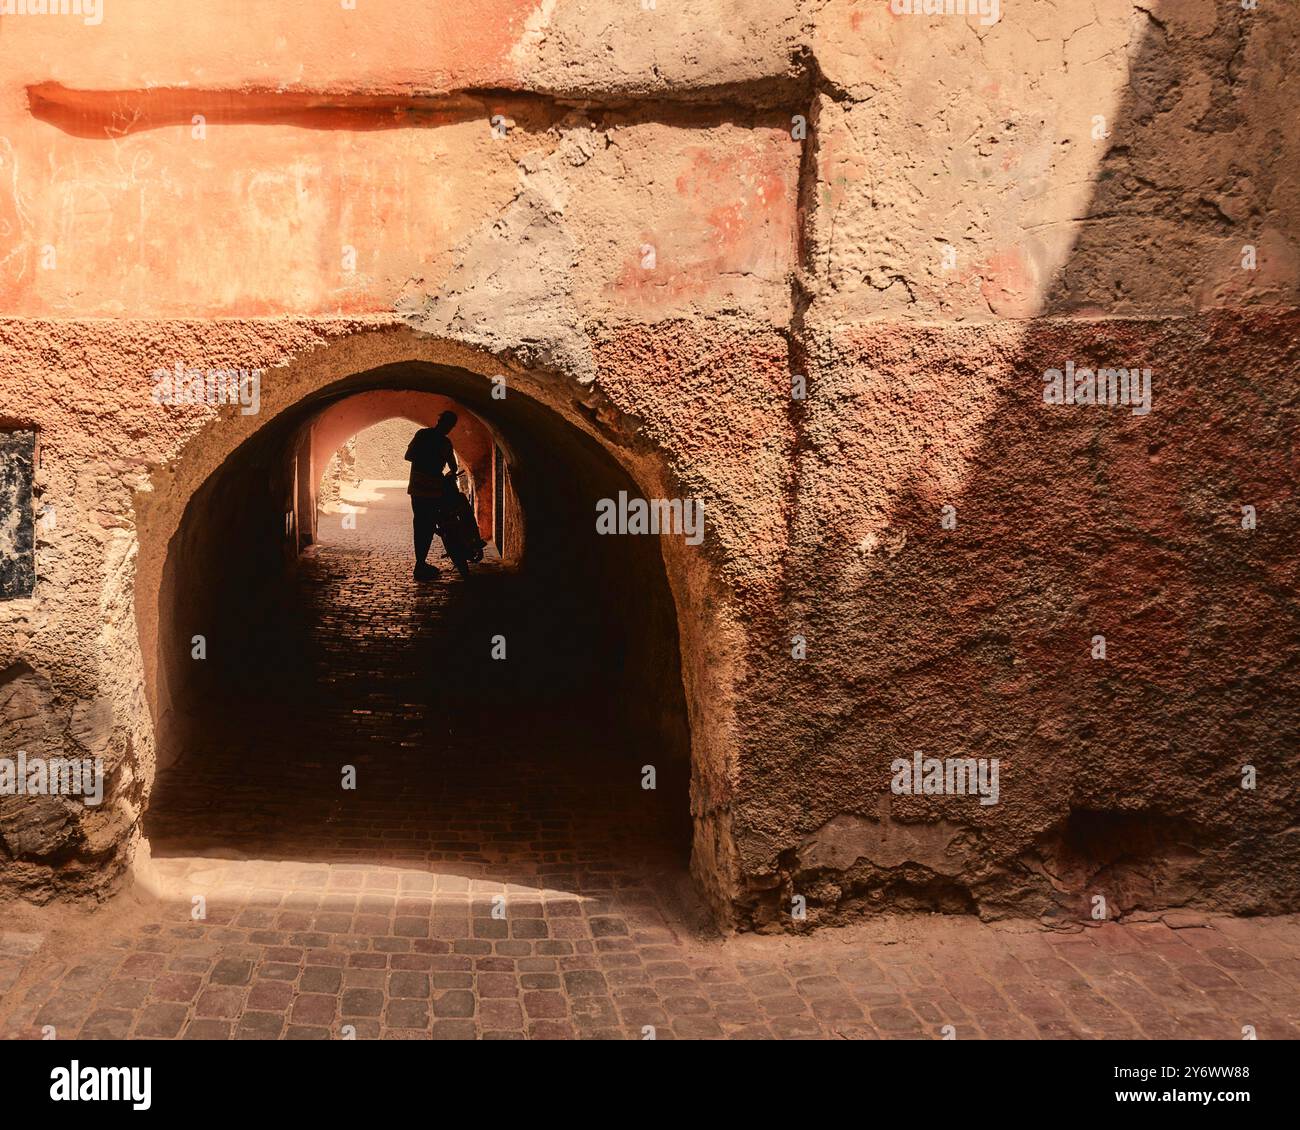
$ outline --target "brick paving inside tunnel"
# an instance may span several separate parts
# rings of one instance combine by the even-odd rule
[[[1238,1037],[1248,1024],[1264,1039],[1299,1036],[1300,936],[1295,919],[1198,918],[1192,915],[1061,932],[1026,923],[991,925],[969,918],[887,918],[805,936],[714,936],[686,878],[686,798],[672,789],[641,790],[638,767],[655,753],[618,729],[617,714],[540,662],[498,671],[487,657],[489,635],[501,630],[526,658],[547,642],[529,638],[530,595],[519,576],[489,564],[468,584],[449,574],[430,586],[410,580],[404,497],[374,500],[354,536],[342,531],[300,568],[297,601],[274,629],[282,644],[260,659],[279,681],[249,680],[246,698],[216,704],[200,742],[159,779],[145,825],[153,853],[139,888],[93,914],[71,908],[15,909],[0,924],[0,1030],[5,1036],[122,1038],[632,1038],[881,1038],[1004,1037]],[[340,789],[340,766],[356,767],[358,789]],[[206,899],[204,918],[192,917],[195,896]]]
[[[530,594],[520,578],[487,563],[464,583],[441,558],[442,577],[432,585],[412,581],[407,496],[391,490],[358,517],[358,532],[327,531],[329,543],[299,566],[299,601],[270,634],[279,641],[267,674],[247,690],[256,715],[250,723],[222,708],[211,722],[212,738],[186,754],[177,769],[161,775],[145,826],[156,856],[201,854],[212,847],[277,859],[460,869],[460,873],[519,884],[564,883],[578,889],[628,859],[640,866],[685,869],[690,836],[684,782],[669,775],[680,795],[640,788],[640,768],[653,751],[635,748],[634,735],[620,734],[608,695],[566,682],[548,660],[548,640],[534,638]],[[491,659],[492,636],[508,640],[508,661]],[[356,768],[357,788],[340,788],[344,765]]]

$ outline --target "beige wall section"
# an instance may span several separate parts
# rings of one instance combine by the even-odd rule
[[[1214,0],[1134,4],[1131,0],[1088,0],[1058,8],[1050,3],[1002,3],[998,23],[943,17],[890,17],[886,4],[831,0],[817,7],[815,50],[829,88],[817,100],[816,189],[809,194],[808,284],[827,318],[1018,319],[1068,310],[1082,315],[1180,313],[1239,303],[1295,303],[1300,293],[1300,192],[1297,131],[1279,128],[1298,94],[1296,6],[1264,3],[1254,10]],[[1242,245],[1249,242],[1259,250],[1260,270],[1241,270]]]
[[[355,437],[355,461],[352,472],[355,479],[390,480],[407,480],[410,466],[404,459],[406,447],[420,425],[406,420],[391,419],[366,428]]]

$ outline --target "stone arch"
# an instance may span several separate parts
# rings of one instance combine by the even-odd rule
[[[426,392],[448,397],[479,415],[492,429],[521,478],[522,509],[538,499],[537,476],[546,472],[539,454],[549,442],[573,466],[583,466],[591,484],[624,489],[650,498],[676,495],[668,462],[588,385],[545,370],[523,368],[459,343],[417,334],[402,327],[380,326],[345,337],[263,373],[260,414],[250,417],[228,407],[192,435],[177,458],[153,473],[150,488],[136,494],[138,553],[135,586],[135,610],[151,741],[139,753],[140,807],[143,812],[155,774],[184,739],[186,722],[176,709],[185,692],[176,658],[191,637],[175,617],[178,559],[210,550],[186,518],[213,501],[205,489],[240,459],[268,468],[277,455],[292,462],[293,439],[305,422],[346,397],[392,390]],[[704,547],[686,547],[677,539],[613,538],[640,561],[628,574],[651,605],[651,618],[669,629],[644,646],[633,667],[645,673],[659,660],[678,686],[650,685],[633,705],[667,742],[682,746],[690,773],[691,871],[720,919],[729,921],[734,879],[727,804],[734,762],[727,745],[728,695],[713,668],[726,643],[710,633],[718,588]],[[656,717],[673,693],[681,699],[680,718]],[[505,375],[509,392],[502,402],[492,399],[493,378]],[[648,590],[657,579],[667,603],[656,608]],[[663,639],[671,639],[672,656],[662,654]],[[271,567],[265,555],[255,565]],[[583,519],[595,525],[590,508]]]

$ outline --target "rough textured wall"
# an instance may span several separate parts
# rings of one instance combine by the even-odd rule
[[[356,482],[356,477],[353,472],[355,461],[355,445],[353,439],[348,439],[328,459],[316,493],[319,504],[323,506],[336,506],[340,500],[340,484]]]
[[[358,433],[354,473],[360,479],[393,480],[406,479],[410,465],[403,460],[406,447],[418,426],[403,420],[390,420],[373,425]]]
[[[350,374],[418,358],[464,375],[463,393],[483,397],[495,373],[602,448],[651,496],[705,499],[705,545],[661,544],[676,605],[693,766],[694,871],[722,920],[777,929],[892,905],[1078,917],[1099,893],[1117,910],[1190,903],[1246,911],[1293,907],[1300,869],[1296,846],[1295,387],[1300,194],[1293,129],[1298,23],[1294,5],[1092,0],[1073,6],[1003,2],[1000,20],[895,15],[888,0],[593,5],[576,0],[322,14],[313,6],[161,12],[139,0],[119,0],[98,29],[0,20],[0,202],[1,418],[41,429],[38,499],[58,510],[58,527],[38,534],[36,596],[0,604],[0,678],[25,741],[76,742],[75,711],[93,715],[111,763],[110,802],[93,818],[76,812],[6,862],[0,886],[37,897],[108,890],[129,857],[154,768],[154,591],[185,503],[260,423],[226,409],[152,405],[148,373],[171,364],[264,367],[264,421]],[[1043,403],[1043,372],[1067,365],[1151,368],[1152,411]],[[999,800],[891,792],[891,763],[914,752],[999,759]]]
[[[780,922],[789,897],[804,893],[813,920],[888,904],[1083,918],[1099,894],[1114,912],[1195,902],[1248,912],[1294,905],[1296,868],[1294,758],[1287,736],[1297,733],[1295,579],[1296,392],[1297,180],[1295,141],[1274,128],[1294,90],[1295,10],[1194,2],[1139,5],[1102,0],[1072,8],[1007,4],[997,25],[937,17],[876,21],[879,5],[829,3],[818,16],[815,183],[808,185],[799,351],[813,390],[802,413],[790,593],[809,652],[781,705],[754,711],[755,723],[781,735],[749,760],[739,828],[754,920]],[[928,757],[998,758],[1002,790],[996,806],[959,796],[894,794],[891,764],[919,749]],[[1152,410],[1043,403],[1044,373],[1067,365],[1151,367]],[[1269,517],[1244,530],[1243,505]],[[1242,788],[1244,765],[1258,773],[1255,789]],[[1242,269],[1248,245],[1259,269]]]

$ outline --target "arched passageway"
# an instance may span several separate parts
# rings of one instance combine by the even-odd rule
[[[684,875],[690,854],[689,747],[674,608],[656,538],[596,534],[595,501],[637,486],[598,445],[538,403],[516,393],[499,402],[454,371],[425,366],[392,366],[359,375],[306,398],[257,429],[195,492],[169,546],[159,595],[156,705],[159,772],[143,828],[155,863],[232,857],[293,863],[396,867],[436,876],[452,888],[478,880],[594,897],[610,887]],[[493,531],[510,530],[505,546],[464,582],[447,568],[433,584],[412,580],[410,542],[390,531],[410,528],[405,496],[388,494],[371,514],[390,534],[343,545],[317,539],[312,528],[321,463],[357,426],[398,415],[422,423],[450,403],[465,421],[464,448],[484,484]]]

